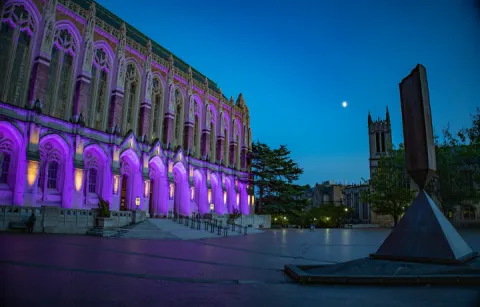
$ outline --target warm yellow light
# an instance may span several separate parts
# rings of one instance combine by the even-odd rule
[[[227,203],[227,193],[228,192],[224,191],[223,195],[224,201],[225,206]]]
[[[251,197],[252,200],[251,201],[252,207],[254,205],[255,201],[255,197],[253,194]]]
[[[343,209],[346,211],[344,212],[348,212],[348,208]]]
[[[144,191],[144,196],[147,197],[148,197],[150,188],[150,182],[149,180],[145,180]]]
[[[209,169],[207,172],[207,180],[209,183],[210,179],[210,174],[211,176]]]
[[[213,211],[214,209],[214,204],[210,204],[210,210]]]
[[[38,145],[39,141],[39,129],[35,127],[31,130],[33,130],[32,134],[31,132],[30,143],[34,145]]]
[[[76,150],[76,154],[78,155],[82,155],[83,153],[83,142],[81,139],[77,144]]]
[[[170,185],[170,199],[173,199],[174,194],[175,186],[172,182]]]
[[[208,202],[211,203],[212,199],[212,193],[211,189],[208,189]]]
[[[284,220],[287,220],[287,217],[284,217]]]
[[[238,187],[238,180],[235,180],[235,187]]]
[[[75,188],[78,193],[80,191],[82,187],[83,177],[83,170],[81,169],[76,168],[75,171],[75,180],[74,178]]]
[[[28,164],[27,169],[28,167],[27,173],[27,177],[29,187],[34,185],[37,178],[38,170],[39,166],[39,162],[30,160],[29,162],[28,160]]]
[[[138,197],[137,196],[135,201],[136,205],[137,209],[140,205],[140,198]]]
[[[238,192],[236,195],[236,197],[237,207],[239,205],[240,197]]]
[[[248,204],[250,207],[251,203],[251,196],[248,196]]]
[[[113,178],[113,190],[114,194],[117,194],[118,193],[119,183],[119,177],[118,175],[114,175]]]
[[[132,137],[129,141],[129,147],[132,148],[133,146],[133,141]]]
[[[194,187],[191,187],[191,200],[193,201],[195,198],[195,191]]]
[[[114,150],[113,157],[114,162],[118,162],[119,160],[119,151],[116,147]]]
[[[171,173],[173,172],[173,163],[171,160],[168,165],[168,172]]]
[[[331,217],[326,217],[327,222],[330,218]]]
[[[193,168],[191,165],[189,168],[189,177],[193,177]]]
[[[158,146],[156,149],[156,154],[159,155],[160,153],[160,149]]]

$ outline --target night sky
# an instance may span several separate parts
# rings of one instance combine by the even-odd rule
[[[398,84],[419,62],[427,68],[434,128],[438,133],[449,122],[454,131],[470,123],[470,115],[480,103],[480,15],[473,4],[474,0],[288,0],[193,0],[171,1],[138,0],[134,1],[100,0],[101,4],[216,82],[227,97],[243,94],[250,111],[253,140],[259,140],[271,146],[286,144],[291,149],[293,158],[305,169],[299,183],[308,184],[330,180],[356,182],[368,177],[368,149],[367,116],[369,109],[373,118],[384,117],[386,105],[390,109],[394,144],[402,141],[401,117]],[[344,99],[350,104],[345,109],[340,105]]]

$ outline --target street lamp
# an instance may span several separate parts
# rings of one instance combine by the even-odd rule
[[[137,196],[135,201],[136,205],[136,209],[138,210],[138,209],[140,205],[140,198],[138,197]]]
[[[348,208],[343,209],[346,211],[344,212],[348,212]]]
[[[212,214],[214,209],[214,204],[212,204],[214,203],[210,204],[210,210]]]
[[[326,220],[329,221],[330,217],[326,217]]]

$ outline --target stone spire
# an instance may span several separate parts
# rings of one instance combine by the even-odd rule
[[[56,12],[57,0],[48,0],[44,7],[43,13],[44,27],[44,34],[42,40],[41,48],[41,52],[46,55],[50,55],[52,48],[54,37],[54,30]]]
[[[170,82],[173,82],[174,76],[174,59],[172,54],[171,53],[169,57],[168,68],[168,78]]]
[[[370,111],[368,113],[368,126],[370,127],[371,126],[373,122]]]
[[[386,119],[387,125],[390,125],[390,117],[388,107],[387,105],[386,110]]]
[[[96,11],[95,2],[92,2],[90,6],[89,10],[87,14],[86,23],[84,30],[83,41],[84,39],[84,52],[83,63],[82,67],[84,75],[90,75],[90,73],[93,61],[94,53],[94,41],[93,43],[95,25]]]

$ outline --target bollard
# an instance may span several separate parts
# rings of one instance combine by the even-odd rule
[[[208,230],[208,221],[206,220],[204,220],[204,230]]]
[[[210,231],[212,234],[214,231],[214,224],[212,223],[210,223],[211,228]]]
[[[224,237],[227,237],[228,235],[228,227],[225,227],[224,230]]]
[[[238,233],[241,234],[242,230],[242,228],[239,224],[238,229]]]
[[[218,229],[217,234],[218,235],[220,236],[221,235],[221,231],[222,229],[221,225],[217,227],[217,231]]]
[[[244,226],[244,235],[247,235],[247,226]]]
[[[192,218],[191,227],[193,230],[195,227],[195,222],[197,222],[193,219]]]

